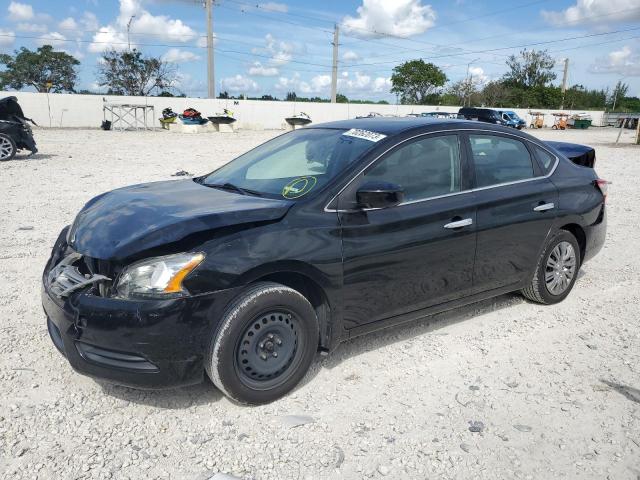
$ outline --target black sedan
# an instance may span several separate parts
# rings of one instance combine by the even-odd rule
[[[123,385],[156,388],[202,382],[205,372],[217,387],[237,402],[263,404],[285,395],[302,379],[317,351],[330,352],[344,339],[508,292],[519,291],[531,301],[553,305],[570,293],[582,264],[594,256],[603,245],[606,227],[606,183],[593,170],[595,152],[588,147],[546,143],[513,129],[467,121],[406,118],[402,119],[364,119],[329,123],[284,134],[252,150],[210,174],[193,179],[142,184],[111,191],[88,201],[71,226],[62,230],[43,274],[43,304],[52,341],[77,371]]]

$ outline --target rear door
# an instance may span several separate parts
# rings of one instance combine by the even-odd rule
[[[474,293],[521,283],[530,276],[553,223],[558,202],[558,191],[534,159],[525,139],[515,136],[485,131],[469,133],[466,137],[470,156],[475,173],[475,198],[477,202],[477,247],[474,271]]]
[[[460,137],[454,134],[426,135],[405,142],[386,154],[357,177],[339,197],[339,217],[342,229],[343,248],[345,327],[351,328],[420,309],[464,296],[471,291],[475,248],[476,207],[470,187],[468,170]],[[397,206],[381,209],[358,209],[354,202],[357,188],[369,181],[384,181],[400,185],[405,190],[405,201]]]

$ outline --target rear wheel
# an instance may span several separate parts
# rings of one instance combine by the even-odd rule
[[[229,305],[223,317],[218,330],[211,341],[205,365],[208,374],[215,385],[229,397],[238,402],[249,404],[264,404],[280,398],[292,390],[305,374],[314,358],[318,343],[318,326],[315,311],[306,298],[297,291],[277,283],[263,282],[251,286]]]
[[[9,136],[5,134],[0,133],[0,161],[6,161],[10,160],[16,155],[17,147],[13,139]]]
[[[581,263],[579,246],[575,237],[569,232],[562,230],[551,238],[539,260],[535,273],[530,285],[522,290],[522,294],[528,299],[538,303],[547,304],[558,303],[568,296],[576,280]]]

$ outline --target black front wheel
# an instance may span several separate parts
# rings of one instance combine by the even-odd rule
[[[261,282],[250,286],[229,305],[211,342],[205,362],[207,372],[213,383],[226,395],[239,403],[252,404],[264,404],[280,398],[292,390],[305,374],[313,360],[318,344],[318,323],[314,309],[305,297],[295,290],[280,284],[268,282]]]

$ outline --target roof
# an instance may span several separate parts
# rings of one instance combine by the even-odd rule
[[[347,129],[359,129],[368,130],[388,135],[395,135],[414,128],[427,127],[440,128],[446,125],[454,125],[461,128],[466,125],[475,128],[479,127],[477,122],[453,119],[439,119],[431,117],[376,117],[372,118],[365,118],[344,120],[311,125],[305,128],[322,128]]]
[[[374,117],[372,118],[365,118],[344,120],[310,125],[305,128],[362,129],[377,132],[389,136],[394,135],[411,130],[421,128],[427,131],[445,128],[476,129],[503,131],[520,134],[522,136],[523,132],[500,126],[488,123],[469,120],[460,119],[425,117]]]

